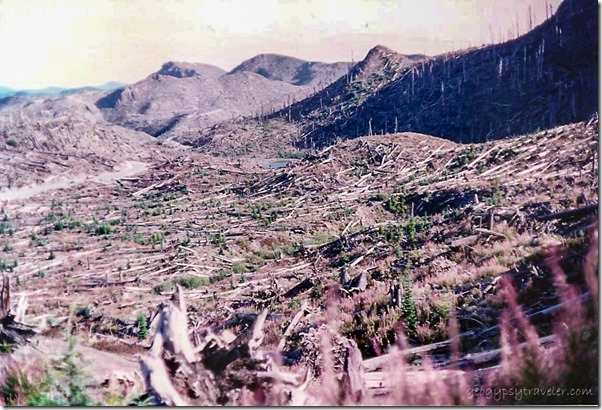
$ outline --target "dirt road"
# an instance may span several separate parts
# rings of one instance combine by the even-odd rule
[[[67,179],[63,178],[55,180],[48,180],[41,184],[16,188],[0,191],[0,201],[7,201],[27,199],[42,193],[55,190],[67,188],[72,188],[81,183],[88,182],[104,183],[116,180],[137,174],[144,171],[148,168],[148,164],[136,161],[126,161],[115,171],[106,172],[95,175],[78,175]]]

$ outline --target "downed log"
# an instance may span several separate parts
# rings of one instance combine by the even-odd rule
[[[131,196],[138,197],[147,193],[148,192],[152,191],[154,189],[161,188],[166,185],[175,180],[178,177],[173,177],[168,180],[153,184],[140,190],[131,194],[133,195]]]
[[[471,235],[471,236],[460,238],[451,242],[450,245],[451,248],[458,248],[466,246],[469,246],[473,244],[479,239],[479,235]]]
[[[374,246],[372,247],[362,255],[357,258],[349,264],[349,267],[353,267],[359,263],[367,256],[374,252],[374,251],[376,247]]]
[[[216,325],[208,329],[213,332],[221,331],[238,325],[242,325],[246,327],[250,326],[257,318],[257,314],[253,313],[235,313],[234,317],[221,324]],[[282,317],[282,314],[278,314],[274,313],[267,316],[266,320],[276,319]]]
[[[373,397],[386,395],[399,388],[395,383],[395,379],[392,380],[391,373],[389,370],[388,372],[373,372],[365,374],[367,393]],[[436,374],[437,380],[443,380],[453,383],[457,382],[459,378],[464,378],[467,372],[461,370],[449,369],[437,369]],[[404,377],[407,383],[421,385],[419,384],[429,383],[427,379],[433,375],[421,370],[406,370]],[[488,369],[484,369],[479,371],[481,375],[488,373]]]
[[[365,372],[372,372],[381,369],[395,357],[401,355],[413,355],[433,352],[442,349],[446,349],[450,347],[454,339],[460,339],[463,337],[472,335],[473,331],[468,331],[460,334],[454,338],[452,338],[439,342],[407,349],[400,352],[389,353],[369,359],[364,360],[363,364]]]
[[[207,167],[203,167],[203,169],[207,169],[214,170],[219,172],[228,173],[232,173],[242,175],[246,175],[250,173],[251,172],[247,172],[239,170],[225,168],[221,168],[214,166],[209,166]]]
[[[598,208],[598,203],[578,208],[560,212],[545,215],[541,216],[537,216],[535,219],[542,221],[558,219],[567,219],[579,217],[587,215],[591,213],[597,212]]]
[[[493,365],[500,361],[502,354],[502,349],[494,349],[486,352],[474,354],[470,354],[464,357],[454,361],[451,361],[440,368],[455,368],[464,369],[469,367],[475,369],[486,367]],[[558,340],[555,335],[538,338],[538,343],[540,346],[544,346]],[[523,350],[528,346],[528,342],[524,342],[519,345],[519,349]]]
[[[498,237],[504,239],[506,239],[506,236],[503,234],[489,229],[479,228],[475,228],[475,231],[481,234],[493,236]]]
[[[532,323],[536,323],[542,320],[547,320],[555,315],[556,313],[561,311],[566,308],[566,303],[582,303],[588,300],[591,296],[591,292],[586,292],[571,300],[548,307],[536,312],[527,315],[527,317]],[[486,335],[499,331],[501,325],[495,325],[488,328],[475,335],[476,339]],[[517,319],[514,317],[510,318],[511,321]]]
[[[304,300],[301,308],[297,314],[293,318],[290,323],[287,327],[278,345],[277,350],[281,352],[286,344],[286,341],[305,313],[307,313],[308,304],[307,300]]]
[[[306,278],[282,295],[286,298],[291,298],[296,296],[300,293],[305,291],[313,287],[315,284],[311,278]]]

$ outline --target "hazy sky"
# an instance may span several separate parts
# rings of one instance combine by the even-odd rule
[[[520,33],[527,31],[530,6],[536,25],[546,18],[546,4],[556,10],[560,0],[66,0],[0,0],[0,85],[18,88],[39,88],[53,85],[68,87],[100,84],[110,80],[135,82],[158,70],[163,63],[170,60],[209,63],[229,70],[242,61],[257,54],[271,52],[320,61],[358,61],[375,45],[382,44],[403,53],[421,53],[431,55],[452,50],[499,40],[518,24]]]

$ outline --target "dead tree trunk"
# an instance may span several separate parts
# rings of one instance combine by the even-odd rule
[[[346,396],[344,399],[350,400],[355,403],[360,403],[366,395],[366,385],[364,377],[364,373],[362,357],[361,353],[355,341],[349,341],[349,344],[347,348],[347,354],[345,358],[344,369],[342,380],[343,387],[342,392],[345,392]]]
[[[283,373],[269,356],[257,350],[264,337],[263,326],[268,313],[267,308],[259,313],[252,324],[234,339],[214,333],[209,329],[205,329],[205,336],[194,346],[189,337],[186,308],[182,289],[179,285],[171,300],[160,308],[154,341],[148,355],[141,359],[141,366],[148,392],[158,404],[190,406],[198,405],[239,404],[245,387],[255,392],[259,389],[271,397],[264,399],[271,404],[285,404],[296,403],[303,404],[304,389],[308,384],[295,374]]]
[[[10,304],[10,278],[7,274],[2,274],[2,282],[0,285],[0,345],[11,345],[25,343],[36,333],[32,327],[21,322],[24,316],[27,303],[23,296],[19,301],[16,312],[11,311]]]
[[[2,284],[0,290],[0,320],[2,321],[8,316],[10,307],[10,276],[3,274],[2,277]]]
[[[397,308],[401,308],[402,306],[402,288],[399,282],[395,281],[391,281],[390,286],[390,298],[392,306],[396,307]]]

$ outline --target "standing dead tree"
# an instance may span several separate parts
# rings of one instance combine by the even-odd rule
[[[26,343],[35,333],[32,327],[27,325],[22,322],[27,304],[25,297],[21,297],[18,303],[15,311],[11,310],[10,303],[11,296],[10,291],[10,277],[3,273],[0,288],[0,345],[12,345]]]

